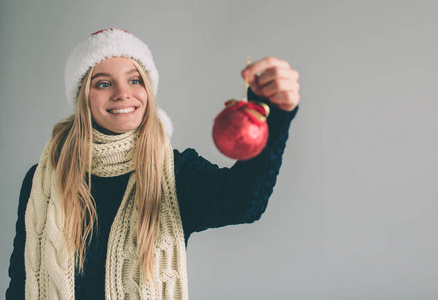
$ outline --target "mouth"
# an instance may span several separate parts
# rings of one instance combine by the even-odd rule
[[[137,109],[137,107],[133,107],[135,106],[131,107],[125,108],[112,109],[108,109],[107,112],[111,114],[118,115],[123,114],[127,114],[131,113]]]

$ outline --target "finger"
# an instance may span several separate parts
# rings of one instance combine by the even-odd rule
[[[258,77],[258,84],[263,86],[267,84],[271,81],[273,81],[277,79],[284,79],[292,81],[298,81],[299,75],[297,71],[290,68],[278,67],[274,67],[269,69],[263,73],[259,76]]]
[[[258,79],[258,77],[256,76],[253,81],[250,85],[251,90],[256,94],[260,96],[263,96],[261,89],[263,87],[259,84]]]
[[[288,62],[274,57],[267,57],[263,59],[262,59],[251,64],[245,68],[242,72],[242,76],[247,78],[250,84],[251,83],[252,83],[257,75],[257,74],[262,73],[267,70],[273,67],[277,67],[290,68],[290,66]]]
[[[263,96],[269,98],[278,93],[283,92],[290,92],[297,91],[298,93],[299,88],[299,84],[297,81],[287,80],[278,78],[274,80],[263,86],[259,85],[258,90]]]
[[[270,98],[271,103],[282,109],[286,111],[291,111],[297,107],[295,106],[298,106],[300,98],[300,96],[298,92],[288,92],[284,91],[286,92],[281,92],[274,95]]]

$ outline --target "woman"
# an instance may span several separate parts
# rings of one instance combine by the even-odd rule
[[[231,224],[248,223],[257,220],[264,211],[278,174],[290,122],[296,114],[299,97],[298,73],[290,68],[288,63],[274,58],[267,58],[254,63],[243,70],[242,75],[248,79],[251,86],[249,98],[269,103],[272,111],[268,120],[270,136],[266,149],[254,159],[238,162],[231,168],[219,168],[202,158],[192,148],[181,152],[172,149],[169,142],[170,122],[164,112],[157,108],[155,100],[158,86],[158,74],[148,47],[129,32],[117,29],[110,29],[97,32],[80,42],[68,59],[66,67],[66,97],[76,105],[76,112],[67,119],[57,124],[37,166],[31,168],[25,178],[21,190],[16,234],[9,272],[12,280],[6,294],[8,299],[106,299],[188,299],[185,249],[190,233]]]

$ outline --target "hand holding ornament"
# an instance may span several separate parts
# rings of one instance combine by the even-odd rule
[[[299,74],[297,71],[291,68],[288,62],[274,57],[266,57],[247,66],[241,73],[243,78],[247,78],[248,81],[253,92],[258,95],[269,99],[271,103],[283,110],[288,111],[294,110],[298,104],[300,99],[299,90],[300,87],[298,82]]]

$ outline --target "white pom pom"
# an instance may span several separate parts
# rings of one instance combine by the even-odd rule
[[[172,137],[173,131],[174,130],[173,125],[170,118],[165,111],[160,108],[158,108],[158,115],[162,123],[165,130],[170,139]]]

